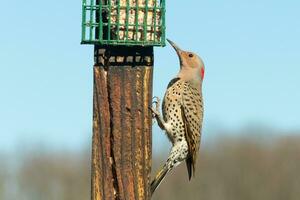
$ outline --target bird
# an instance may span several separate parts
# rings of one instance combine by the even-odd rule
[[[198,152],[199,152],[202,128],[203,116],[203,111],[202,84],[203,83],[205,70],[203,61],[198,55],[192,52],[181,50],[172,40],[166,39],[175,50],[179,58],[180,64],[180,70],[176,77],[171,80],[168,85],[163,99],[162,108],[163,117],[159,112],[160,103],[160,99],[156,96],[151,108],[153,118],[155,118],[159,127],[165,132],[172,145],[168,158],[163,166],[152,181],[150,187],[151,196],[168,173],[169,172],[185,160],[187,168],[189,181],[190,179],[195,176],[195,166]]]

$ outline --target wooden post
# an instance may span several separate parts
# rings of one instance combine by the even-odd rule
[[[92,158],[92,172],[91,177],[92,181],[91,200],[149,200],[150,196],[149,187],[150,183],[151,161],[151,140],[152,134],[151,130],[152,122],[150,108],[152,100],[153,47],[102,46],[95,46],[94,84],[93,127]]]

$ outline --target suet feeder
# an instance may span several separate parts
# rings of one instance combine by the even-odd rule
[[[144,46],[165,46],[165,0],[83,0],[82,8],[83,12],[82,17],[82,44],[107,45]]]

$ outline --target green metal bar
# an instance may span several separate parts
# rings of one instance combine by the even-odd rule
[[[135,11],[136,9],[135,16],[135,34],[136,38],[135,39],[134,37],[135,41],[138,41],[138,29],[139,25],[138,18],[139,5],[139,1],[137,0],[136,1],[136,6]]]
[[[117,32],[116,30],[117,34],[116,32],[117,36],[117,40],[120,40],[120,33],[119,35],[120,31],[120,0],[117,0]]]
[[[86,24],[89,26],[93,26],[94,27],[99,25],[99,23],[94,22],[90,23],[90,22]]]
[[[126,37],[125,41],[128,41],[128,31],[129,17],[129,6],[130,8],[129,0],[126,0],[126,17],[125,21],[126,27]]]
[[[93,40],[93,24],[92,26],[94,16],[94,12],[93,8],[94,4],[94,0],[90,0],[91,2],[89,3],[91,3],[90,7],[91,5],[90,16],[90,21],[89,36],[89,40]]]
[[[94,6],[88,5],[84,6],[86,7],[85,10],[92,10],[99,9],[99,6],[95,5]]]
[[[99,8],[99,23],[98,21],[99,25],[98,32],[99,32],[99,36],[98,41],[102,41],[103,39],[103,26],[102,11],[102,0],[99,0],[99,6],[98,4]]]
[[[126,26],[126,24],[120,23],[120,28],[122,26]],[[132,24],[128,23],[128,26],[135,26],[135,24]],[[108,23],[103,23],[103,25],[108,25]],[[98,25],[98,23],[93,23],[96,25]],[[149,27],[152,25],[147,25]],[[113,24],[112,23],[112,25],[113,25]],[[143,25],[142,24],[142,26],[143,26]]]
[[[143,29],[144,33],[144,41],[148,40],[147,39],[147,31],[148,25],[147,27],[148,23],[147,19],[148,17],[148,0],[145,0],[145,6],[144,21],[144,26],[143,27],[144,31]],[[155,0],[154,1],[155,3]]]
[[[108,40],[112,39],[110,38],[111,34],[111,0],[108,0],[108,9],[109,7],[108,12]]]
[[[138,45],[145,46],[151,45],[149,46],[162,46],[162,44],[158,42],[155,43],[151,42],[138,41],[130,40],[126,41],[120,40],[114,40],[106,41],[108,40],[104,40],[100,42],[100,44],[111,45],[115,46],[122,45],[134,46]],[[87,41],[82,42],[82,44],[98,44],[98,41],[89,41],[85,40]]]
[[[156,24],[157,18],[157,0],[155,0],[154,3],[155,3],[153,11],[154,19],[154,43],[156,41],[156,37],[157,31],[156,32],[157,28],[157,22]]]
[[[83,0],[82,7],[82,13],[83,11],[82,16],[82,36],[81,41],[83,42],[85,40],[86,30],[86,0]]]
[[[162,0],[161,3],[161,22],[162,20],[161,25],[161,34],[162,32],[161,41],[162,45],[165,46],[165,38],[166,40],[165,35],[166,28],[165,23],[166,25],[165,18],[165,12],[166,14],[165,5],[165,0]]]
[[[126,9],[127,8],[126,4],[125,6],[121,6],[120,4],[120,8],[122,9]],[[155,7],[149,7],[148,5],[148,9],[153,9]],[[141,9],[145,7],[141,7],[139,5],[140,10]],[[148,1],[149,1],[150,0],[148,0]],[[132,6],[131,5],[131,7],[132,7]]]

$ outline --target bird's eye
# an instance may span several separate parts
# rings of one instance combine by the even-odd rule
[[[194,55],[193,54],[189,54],[189,56],[191,59]]]

